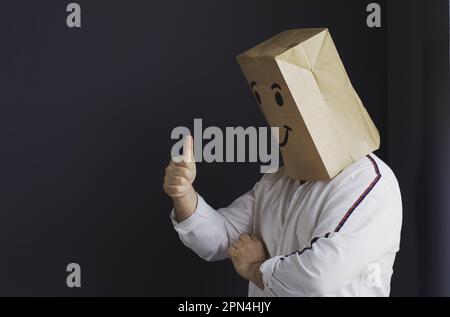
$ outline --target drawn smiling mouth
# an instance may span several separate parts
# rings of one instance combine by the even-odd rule
[[[285,130],[285,134],[283,142],[279,144],[281,148],[282,147],[285,147],[287,145],[289,137],[289,133],[292,132],[292,128],[288,127],[290,126],[285,125],[282,127],[284,127],[286,131]]]

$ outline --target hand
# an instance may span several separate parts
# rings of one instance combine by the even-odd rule
[[[165,170],[164,182],[163,187],[165,192],[171,197],[173,201],[177,219],[180,222],[190,217],[195,210],[197,205],[197,195],[192,185],[196,177],[196,168],[193,150],[193,140],[192,136],[187,136],[184,141],[183,150],[183,156],[179,158],[173,158]]]
[[[268,257],[265,245],[254,235],[243,234],[239,238],[228,250],[228,254],[233,263],[235,269],[240,276],[252,282],[262,289],[264,288],[262,279],[262,275],[259,269],[261,265]]]

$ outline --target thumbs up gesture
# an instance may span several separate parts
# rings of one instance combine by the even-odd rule
[[[163,187],[166,194],[172,198],[176,214],[179,222],[180,222],[188,218],[195,210],[197,203],[197,195],[192,185],[196,176],[196,168],[193,147],[193,140],[192,136],[187,136],[184,141],[183,148],[183,156],[181,157],[173,158],[165,170],[164,183]]]

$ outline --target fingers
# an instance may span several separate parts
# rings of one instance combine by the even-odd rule
[[[267,259],[267,251],[263,242],[256,236],[252,234],[241,234],[238,239],[231,244],[227,251],[228,255],[233,261],[238,258],[251,256],[255,252],[259,254],[257,257]],[[261,254],[263,251],[264,255]]]
[[[171,176],[181,177],[186,179],[189,181],[193,180],[195,176],[195,172],[187,167],[181,166],[176,163],[172,161],[166,169],[166,176],[168,176],[173,177]]]
[[[168,185],[186,186],[190,184],[189,180],[187,178],[175,175],[166,175],[165,178],[165,183],[170,184]]]
[[[261,242],[261,241],[258,237],[254,235],[250,235],[250,237],[253,241],[260,242]]]
[[[193,149],[194,144],[193,139],[191,135],[184,137],[183,144],[183,155],[179,157],[175,157],[171,159],[176,165],[189,168],[189,169],[193,169],[195,168],[195,164],[194,147]]]
[[[183,145],[183,161],[188,163],[192,163],[196,160],[194,160],[193,143],[193,137],[190,135],[185,137]]]
[[[176,198],[184,197],[186,193],[188,188],[186,186],[182,186],[166,185],[165,183],[164,188],[165,192],[170,196]]]
[[[237,249],[233,247],[229,247],[227,252],[229,257],[231,258],[234,257],[237,250]]]
[[[183,144],[183,157],[173,158],[165,170],[163,188],[166,193],[173,198],[183,198],[192,188],[192,183],[194,182],[196,175],[196,170],[193,147],[193,139],[191,135],[184,137]]]
[[[171,160],[171,164],[175,167],[179,167],[186,168],[194,172],[195,172],[196,166],[195,167],[195,162],[185,162],[183,157],[177,157],[179,158],[174,158]]]
[[[231,246],[230,249],[238,250],[243,247],[244,247],[246,243],[249,243],[253,241],[251,235],[246,234],[242,234],[238,237],[240,238],[234,242]]]
[[[258,242],[262,241],[255,235],[251,234],[241,234],[238,239],[244,242]]]
[[[239,236],[239,240],[245,243],[251,242],[252,240],[251,236],[247,234],[242,234]]]
[[[195,178],[195,173],[191,170],[185,167],[178,166],[171,162],[165,171],[164,181],[163,186],[164,190],[170,197],[175,198],[183,198],[190,188]]]

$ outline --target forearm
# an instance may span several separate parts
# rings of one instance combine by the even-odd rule
[[[227,258],[227,250],[231,243],[237,239],[241,233],[250,233],[252,230],[254,195],[253,190],[240,197],[226,208],[216,210],[207,204],[201,196],[192,189],[190,199],[186,194],[186,200],[179,200],[175,202],[175,209],[172,213],[172,221],[175,228],[184,244],[195,251],[199,256],[206,260],[213,261]]]
[[[197,207],[198,201],[198,196],[195,190],[191,184],[183,197],[177,198],[173,198],[173,202],[176,220],[179,222],[182,222],[190,217],[195,211]]]
[[[213,261],[226,258],[226,251],[230,242],[229,235],[234,233],[229,232],[230,228],[227,227],[225,218],[219,212],[208,205],[200,195],[194,194],[197,196],[196,201],[196,205],[193,212],[189,210],[182,210],[180,211],[188,211],[180,216],[173,210],[171,218],[175,228],[178,233],[180,238],[184,244],[195,252],[202,258],[208,261]],[[187,217],[180,222],[176,217]],[[180,208],[179,205],[174,208]],[[181,207],[184,209],[185,205]]]

